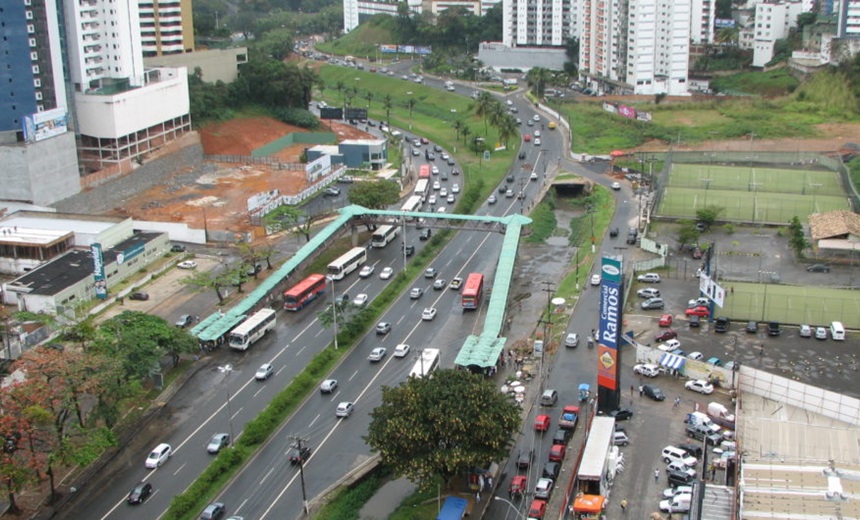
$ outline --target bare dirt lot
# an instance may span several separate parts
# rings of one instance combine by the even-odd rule
[[[137,219],[185,223],[194,228],[202,229],[205,221],[207,228],[239,232],[252,230],[247,218],[247,199],[255,194],[275,190],[283,194],[296,194],[308,185],[303,172],[275,169],[265,165],[247,165],[227,163],[207,163],[202,166],[177,172],[165,183],[154,185],[130,199],[120,202],[113,213]],[[208,126],[199,132],[205,155],[250,155],[253,150],[292,132],[306,132],[307,130],[285,124],[268,117],[242,118]],[[372,136],[350,125],[333,122],[320,130],[336,133],[340,139],[368,138]],[[297,163],[305,145],[298,144],[278,152],[277,157],[285,162]]]

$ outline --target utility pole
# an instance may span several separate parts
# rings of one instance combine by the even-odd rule
[[[303,443],[306,443],[306,440],[298,436],[291,435],[289,438],[293,440],[295,448],[298,450],[298,458],[300,478],[303,501],[303,507],[305,515],[309,514],[308,502],[307,501],[305,483],[303,471],[304,462]]]
[[[552,296],[555,290],[555,283],[548,281],[540,282],[543,287],[541,290],[547,294],[547,302],[546,317],[540,321],[544,327],[544,341],[545,347],[549,347],[549,336],[551,332],[552,320],[552,313],[551,304]]]

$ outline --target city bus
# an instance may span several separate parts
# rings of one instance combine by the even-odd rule
[[[484,278],[483,274],[479,273],[470,273],[466,279],[462,293],[462,307],[465,309],[476,309],[481,301],[483,288]]]
[[[398,226],[390,225],[379,226],[372,236],[371,246],[375,248],[383,248],[391,242],[397,237],[399,230]]]
[[[367,256],[366,249],[362,247],[357,247],[351,249],[340,257],[327,266],[328,275],[333,279],[340,280],[366,262]]]
[[[324,274],[312,274],[305,279],[284,292],[284,309],[290,311],[299,311],[306,305],[314,300],[325,291],[327,280]]]
[[[415,212],[420,211],[422,203],[422,199],[420,195],[413,195],[405,202],[401,209],[402,212]],[[411,220],[411,217],[407,217],[407,220]]]
[[[265,308],[258,311],[246,319],[229,333],[228,340],[229,346],[234,349],[244,351],[248,349],[251,345],[263,337],[269,331],[275,328],[276,324],[276,310]]]
[[[440,358],[440,350],[433,348],[426,348],[419,351],[420,353],[420,357],[410,372],[409,376],[420,378],[425,377],[432,373],[438,366]]]
[[[415,191],[414,189],[413,195],[420,196],[422,200],[422,202],[426,202],[427,197],[429,193],[430,183],[430,179],[419,179],[416,184]]]
[[[419,170],[419,174],[418,178],[421,179],[430,179],[431,175],[431,172],[430,165],[426,164],[424,164],[420,166]]]

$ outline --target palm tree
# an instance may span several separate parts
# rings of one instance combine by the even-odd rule
[[[504,118],[508,116],[508,112],[503,104],[497,101],[495,101],[489,108],[489,113],[486,115],[491,125],[498,128],[499,125]]]
[[[386,94],[382,101],[383,107],[386,111],[386,116],[387,126],[391,127],[390,126],[390,111],[392,107],[392,98],[390,94]]]
[[[506,115],[499,123],[497,126],[500,140],[507,149],[510,140],[519,136],[519,126],[514,117],[510,115]]]
[[[406,108],[408,108],[409,112],[410,121],[411,121],[413,112],[413,109],[417,102],[415,99],[410,96],[407,100],[406,103]]]
[[[342,81],[338,81],[336,84],[335,88],[338,92],[341,98],[342,103],[344,101],[343,97],[343,93],[345,89],[345,85]]]
[[[538,98],[543,98],[546,86],[551,76],[551,72],[547,69],[539,67],[535,67],[530,70],[527,75],[527,81],[529,86]]]
[[[476,115],[483,118],[485,123],[485,133],[487,133],[487,117],[490,112],[492,104],[497,100],[488,92],[484,91],[479,94],[477,100],[476,111]]]
[[[452,125],[455,131],[455,140],[459,140],[459,137],[462,130],[464,126],[464,123],[460,120],[455,120]]]
[[[472,132],[468,125],[464,124],[462,130],[461,128],[461,133],[464,139],[464,144],[466,144],[469,136]]]
[[[368,108],[369,108],[374,96],[373,92],[369,90],[366,90],[363,95],[364,99],[366,99]]]

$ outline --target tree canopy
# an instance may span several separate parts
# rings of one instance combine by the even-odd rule
[[[386,180],[356,183],[350,190],[348,194],[348,199],[350,203],[360,205],[369,209],[384,209],[395,203],[399,200],[399,186],[394,182]]]
[[[446,479],[506,457],[514,433],[521,422],[519,408],[506,396],[498,391],[494,384],[483,377],[464,370],[438,370],[429,378],[411,378],[399,387],[383,387],[381,405],[371,412],[372,420],[365,440],[374,452],[380,453],[384,464],[395,472],[423,486],[436,482],[438,478]]]

